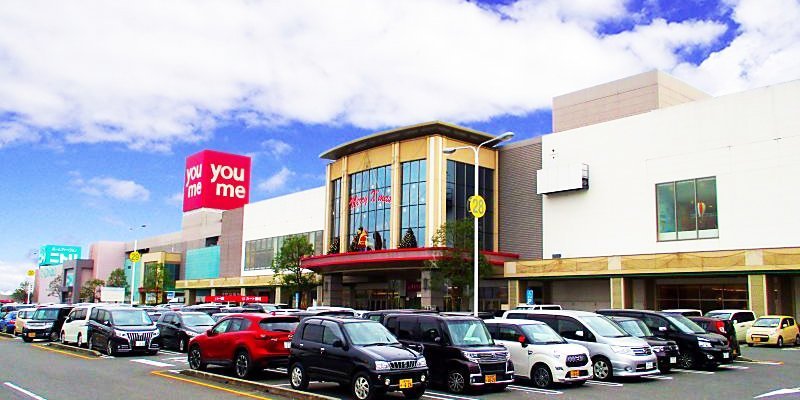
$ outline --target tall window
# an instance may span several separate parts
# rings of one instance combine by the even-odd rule
[[[314,255],[318,255],[322,254],[322,245],[323,231],[308,232],[281,236],[252,240],[245,242],[245,264],[244,271],[261,270],[271,270],[273,261],[280,250],[285,239],[291,236],[306,236],[309,242],[313,245],[314,251]]]
[[[448,159],[447,166],[447,186],[446,211],[447,221],[468,218],[473,218],[469,211],[468,198],[474,194],[474,166]],[[479,194],[486,200],[486,214],[478,220],[479,236],[479,245],[481,249],[491,251],[494,247],[493,236],[494,232],[493,217],[493,170],[480,166],[479,173]]]
[[[392,179],[391,174],[391,166],[382,166],[349,175],[349,239],[340,241],[342,246],[348,246],[348,251],[374,250],[388,248],[391,238],[390,222],[391,192]],[[366,230],[367,236],[366,241],[360,241],[357,236],[361,230]]]
[[[403,162],[401,168],[402,179],[401,202],[401,228],[399,232],[401,240],[400,247],[425,247],[426,235],[426,159],[413,161]],[[414,242],[417,246],[411,246]]]
[[[717,238],[719,234],[717,221],[718,217],[716,187],[716,178],[711,177],[656,184],[658,241],[663,241],[710,238]]]
[[[330,214],[330,224],[329,241],[332,243],[335,239],[339,237],[341,220],[340,210],[341,194],[341,178],[334,180],[331,184],[331,195]]]

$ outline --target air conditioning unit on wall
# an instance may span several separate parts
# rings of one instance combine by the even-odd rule
[[[588,190],[589,186],[589,165],[581,163],[569,164],[558,165],[543,169],[537,171],[537,194],[550,194],[571,191],[584,190]]]

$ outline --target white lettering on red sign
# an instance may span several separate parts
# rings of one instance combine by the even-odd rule
[[[215,189],[215,194],[219,196],[243,199],[246,195],[246,188],[242,185],[236,185],[225,183],[216,183],[218,178],[229,180],[233,179],[235,181],[240,182],[244,182],[245,178],[245,172],[243,168],[235,168],[225,165],[219,165],[211,163],[212,177],[211,182],[216,184]]]

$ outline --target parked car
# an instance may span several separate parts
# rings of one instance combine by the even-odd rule
[[[204,370],[208,364],[214,364],[232,367],[237,378],[247,378],[254,370],[270,367],[286,366],[288,361],[290,341],[299,321],[298,317],[282,316],[273,316],[262,313],[247,313],[228,316],[222,319],[204,333],[190,339],[188,356],[190,368],[197,370]]]
[[[701,310],[697,309],[665,309],[660,311],[666,313],[678,314],[682,315],[686,317],[697,316],[702,316],[703,314]]]
[[[531,304],[521,303],[513,309],[518,310],[562,310],[562,307],[560,305],[548,304]]]
[[[631,336],[607,317],[594,313],[581,311],[561,310],[509,310],[504,315],[505,319],[531,319],[546,323],[570,343],[582,345],[588,349],[592,359],[593,372],[594,378],[603,381],[608,380],[615,376],[620,377],[632,377],[652,375],[659,373],[656,356],[645,340]]]
[[[658,360],[658,367],[661,373],[667,373],[678,363],[679,347],[675,341],[665,339],[654,335],[644,322],[636,318],[611,316],[609,318],[620,326],[624,330],[631,335],[645,340],[650,345]]]
[[[734,325],[731,320],[723,320],[718,318],[708,317],[686,317],[708,332],[718,334],[726,338],[731,349],[731,359],[734,360],[741,355],[741,351]]]
[[[681,314],[675,314],[645,310],[623,309],[606,309],[597,311],[602,315],[633,317],[641,320],[656,334],[670,340],[674,340],[678,344],[680,353],[678,359],[678,364],[682,369],[697,368],[715,369],[719,364],[732,362],[731,351],[728,341],[722,336],[707,332],[699,326]]]
[[[217,304],[200,304],[196,305],[186,306],[180,310],[190,312],[204,312],[210,316],[217,313],[223,312],[222,309],[227,307],[223,305]]]
[[[483,321],[469,316],[447,316],[435,314],[393,314],[386,317],[384,325],[403,344],[414,349],[421,349],[427,361],[432,382],[444,384],[449,391],[455,393],[462,393],[472,388],[485,387],[494,390],[501,391],[514,380],[514,367],[507,350],[503,346],[495,345]]]
[[[382,325],[375,321],[351,318],[309,317],[301,322],[291,343],[291,349],[289,373],[292,389],[306,390],[310,380],[332,381],[349,386],[354,397],[358,400],[368,400],[379,398],[386,392],[402,391],[407,399],[419,399],[425,392],[428,382],[428,370],[426,360],[421,354],[403,345]]]
[[[478,318],[485,320],[494,319],[495,317],[494,312],[484,311],[479,311]],[[455,316],[474,316],[473,312],[441,312],[440,315]]]
[[[212,319],[216,322],[218,322],[222,319],[228,316],[240,314],[241,313],[231,312],[218,312],[220,313],[215,313],[211,315]]]
[[[24,329],[27,323],[32,317],[36,309],[30,308],[24,308],[26,309],[21,309],[17,311],[17,316],[15,324],[14,335],[22,335]]]
[[[756,319],[756,315],[752,310],[732,309],[723,309],[721,310],[714,310],[710,311],[705,314],[706,317],[718,318],[723,320],[727,320],[731,321],[734,327],[737,339],[739,343],[745,342],[747,330],[751,327]]]
[[[0,318],[0,332],[12,334],[14,331],[18,311],[9,311],[4,317]]]
[[[244,303],[241,307],[245,309],[253,310],[257,310],[257,312],[266,313],[277,310],[281,309],[286,305],[281,303],[274,304],[270,303]]]
[[[79,347],[83,347],[86,343],[89,317],[92,309],[99,305],[76,306],[68,315],[62,327],[60,335],[62,343],[74,343]]]
[[[418,314],[418,313],[425,314],[435,314],[439,312],[432,310],[406,309],[388,309],[384,310],[370,311],[363,314],[361,318],[372,320],[383,324],[384,320],[387,315],[396,314],[403,314],[407,313]]]
[[[757,344],[773,344],[782,347],[786,344],[791,343],[795,345],[800,345],[800,331],[794,318],[789,316],[779,315],[766,315],[758,318],[747,332],[746,337],[747,344],[752,347]]]
[[[588,350],[583,346],[569,343],[545,323],[533,320],[496,319],[484,321],[496,344],[502,345],[509,353],[514,366],[516,377],[527,379],[538,388],[549,388],[554,382],[581,385],[593,376],[591,359]]]
[[[173,348],[181,352],[187,352],[190,339],[203,333],[213,326],[216,322],[212,317],[205,313],[201,312],[168,312],[163,314],[156,324],[160,333],[161,348]]]
[[[158,340],[159,332],[156,326],[145,311],[139,308],[103,306],[93,308],[90,313],[87,329],[87,343],[90,349],[97,349],[105,351],[107,355],[113,356],[119,353],[138,352],[144,352],[151,355],[157,354],[159,347]]]
[[[64,321],[71,310],[73,306],[59,305],[37,308],[30,320],[26,322],[23,328],[23,341],[30,342],[38,338],[54,341],[58,340],[60,331]]]

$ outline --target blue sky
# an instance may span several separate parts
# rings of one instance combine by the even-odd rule
[[[316,156],[331,146],[380,130],[438,119],[493,133],[515,131],[517,141],[550,132],[550,102],[553,96],[649,70],[662,69],[716,96],[795,79],[800,75],[800,3],[796,0],[653,1],[649,0],[522,0],[518,1],[396,0],[389,1],[293,2],[210,1],[142,2],[114,4],[98,1],[22,1],[7,3],[0,11],[0,207],[6,212],[0,220],[0,293],[16,288],[33,262],[29,253],[43,244],[82,245],[87,253],[89,243],[101,240],[132,240],[130,226],[148,224],[140,236],[179,231],[184,157],[205,148],[253,155],[251,202],[323,184],[325,162]]]

